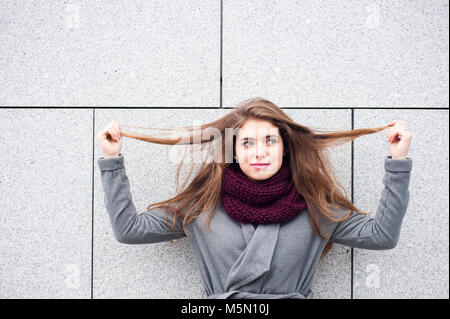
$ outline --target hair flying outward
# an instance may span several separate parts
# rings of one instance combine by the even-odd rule
[[[175,231],[175,219],[180,216],[183,221],[183,230],[187,233],[186,226],[201,214],[207,214],[202,226],[208,221],[208,227],[219,203],[224,169],[234,162],[236,133],[248,119],[256,119],[269,121],[278,128],[284,144],[284,149],[290,160],[293,181],[297,190],[305,198],[309,215],[314,229],[322,238],[326,238],[320,228],[320,218],[324,216],[331,221],[342,221],[349,217],[352,211],[366,215],[371,213],[361,211],[356,207],[347,198],[345,190],[335,177],[334,170],[325,152],[327,148],[349,142],[361,136],[378,132],[384,130],[388,125],[376,128],[358,129],[346,131],[329,131],[315,130],[299,124],[294,121],[278,106],[266,99],[258,97],[241,101],[230,113],[215,121],[197,126],[189,126],[181,127],[187,135],[180,135],[174,138],[160,138],[145,134],[135,134],[122,129],[122,135],[128,137],[153,143],[171,145],[186,144],[188,147],[197,143],[202,153],[206,152],[207,158],[200,161],[198,171],[190,183],[186,185],[192,174],[194,166],[193,162],[188,175],[180,190],[178,186],[180,171],[184,160],[184,156],[178,166],[176,177],[176,194],[173,198],[148,205],[147,210],[162,208],[172,215],[171,229]],[[346,216],[338,218],[332,207],[349,211]],[[332,245],[329,241],[322,254],[321,258],[328,252]],[[162,129],[173,133],[177,129]],[[123,124],[122,128],[131,127]]]

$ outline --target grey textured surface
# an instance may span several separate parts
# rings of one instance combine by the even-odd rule
[[[135,1],[131,2],[117,1],[23,1],[1,1],[0,6],[0,70],[0,105],[99,106],[219,106],[220,33],[220,1]]]
[[[374,127],[394,119],[401,119],[407,123],[409,129],[414,135],[411,148],[408,156],[414,160],[410,184],[410,200],[407,213],[404,218],[398,246],[389,251],[373,251],[354,249],[354,298],[449,298],[449,292],[449,160],[449,110],[432,111],[428,110],[393,110],[389,112],[374,110],[355,110],[355,128],[366,127]],[[383,161],[379,160],[378,153],[387,154],[389,148],[381,143],[376,135],[369,135],[356,141],[354,163],[355,175],[354,186],[355,194],[354,199],[356,206],[374,212],[382,186],[380,179],[383,173]]]
[[[190,109],[194,107],[219,107],[232,107],[248,97],[262,96],[282,107],[295,121],[308,126],[329,129],[351,129],[352,108],[367,107],[384,109],[354,110],[354,128],[379,127],[395,119],[406,121],[414,137],[409,155],[414,161],[410,189],[411,197],[398,246],[389,252],[354,249],[353,298],[448,298],[449,239],[448,172],[448,1],[254,1],[250,2],[224,1],[221,44],[221,1],[168,2],[164,1],[2,1],[0,2],[0,145],[4,167],[0,172],[1,209],[0,220],[0,298],[201,298],[200,278],[187,240],[143,246],[123,245],[114,240],[104,207],[102,190],[95,161],[101,154],[94,135],[114,118],[129,125],[166,128],[216,120],[230,109]],[[140,210],[174,192],[176,165],[164,159],[170,147],[124,138],[123,150],[136,206]],[[357,139],[354,144],[354,203],[362,210],[375,211],[382,187],[383,159],[389,152],[385,131]],[[319,264],[313,286],[314,298],[350,298],[352,293],[351,248],[335,244],[332,250]],[[340,180],[351,197],[351,143],[329,151]],[[18,106],[52,106],[56,109],[19,109]],[[157,109],[115,109],[121,107],[147,106]],[[322,107],[326,109],[293,110],[288,107]],[[74,106],[87,107],[83,109],[67,109]],[[91,109],[97,105],[108,109]]]
[[[2,169],[0,171],[0,190],[2,197],[0,208],[0,298],[90,298],[91,270],[92,163],[92,110],[28,109],[0,109],[0,137]]]
[[[232,0],[224,4],[223,56],[224,106],[232,106],[248,96],[264,95],[267,99],[273,99],[284,106],[323,107],[448,107],[448,66],[448,1],[375,1],[289,1],[244,1]]]

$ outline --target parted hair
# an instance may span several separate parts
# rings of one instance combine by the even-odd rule
[[[284,149],[290,161],[292,177],[296,189],[304,198],[307,204],[307,210],[314,230],[323,238],[329,238],[330,234],[325,234],[320,226],[323,217],[332,222],[339,222],[348,218],[352,212],[366,215],[372,213],[359,210],[348,198],[345,190],[336,178],[333,167],[326,152],[328,148],[350,142],[361,136],[378,132],[384,130],[388,125],[375,128],[367,128],[344,131],[328,131],[310,128],[295,122],[279,107],[267,99],[257,97],[242,101],[227,114],[215,121],[197,126],[186,126],[170,129],[161,129],[172,133],[181,128],[185,134],[169,138],[157,137],[151,134],[134,133],[126,129],[128,125],[122,125],[122,135],[127,137],[158,144],[175,145],[200,146],[199,152],[206,155],[197,168],[195,176],[189,181],[194,170],[194,161],[190,167],[189,174],[180,188],[179,179],[185,155],[178,166],[175,180],[176,184],[176,195],[170,199],[150,204],[146,210],[161,208],[166,212],[166,221],[173,231],[177,230],[175,226],[177,217],[183,219],[183,230],[188,233],[186,226],[202,214],[206,214],[202,227],[207,222],[210,230],[210,222],[219,204],[224,169],[235,162],[236,131],[249,119],[256,119],[269,121],[278,128],[284,145]],[[321,258],[325,256],[331,248],[332,243],[328,242],[322,253]],[[333,207],[348,212],[345,216],[336,213]],[[167,221],[172,216],[172,223]],[[231,129],[232,134],[226,131]]]

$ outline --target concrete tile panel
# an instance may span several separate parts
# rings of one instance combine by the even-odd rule
[[[214,107],[219,106],[220,75],[220,2],[140,1],[131,2],[117,1],[70,2],[52,1],[1,1],[0,6],[1,18],[0,47],[0,105],[73,106],[185,106]]]
[[[394,249],[379,251],[355,249],[354,256],[354,298],[449,298],[449,292],[449,253],[449,185],[448,181],[449,171],[449,148],[448,139],[449,129],[448,110],[393,110],[388,112],[375,110],[355,110],[355,128],[382,126],[395,119],[405,121],[409,131],[414,135],[408,155],[413,161],[409,190],[410,198],[407,211],[403,221],[398,245]],[[355,141],[355,204],[362,209],[375,213],[383,186],[384,162],[383,157],[389,154],[389,144],[386,140],[387,130],[375,134],[362,137]]]
[[[92,168],[92,110],[12,109],[0,109],[0,137],[2,168],[0,172],[0,191],[3,195],[0,216],[0,298],[10,299],[61,298],[90,298],[91,290]]]
[[[238,1],[224,1],[223,10],[223,77],[224,107],[231,106],[246,96],[264,96],[269,99],[275,99],[284,107],[424,107],[448,107],[448,70],[449,66],[448,51],[448,1],[357,1]]]

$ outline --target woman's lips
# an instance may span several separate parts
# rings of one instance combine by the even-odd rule
[[[253,168],[254,167],[259,169],[262,168],[267,167],[269,164],[251,164]]]

